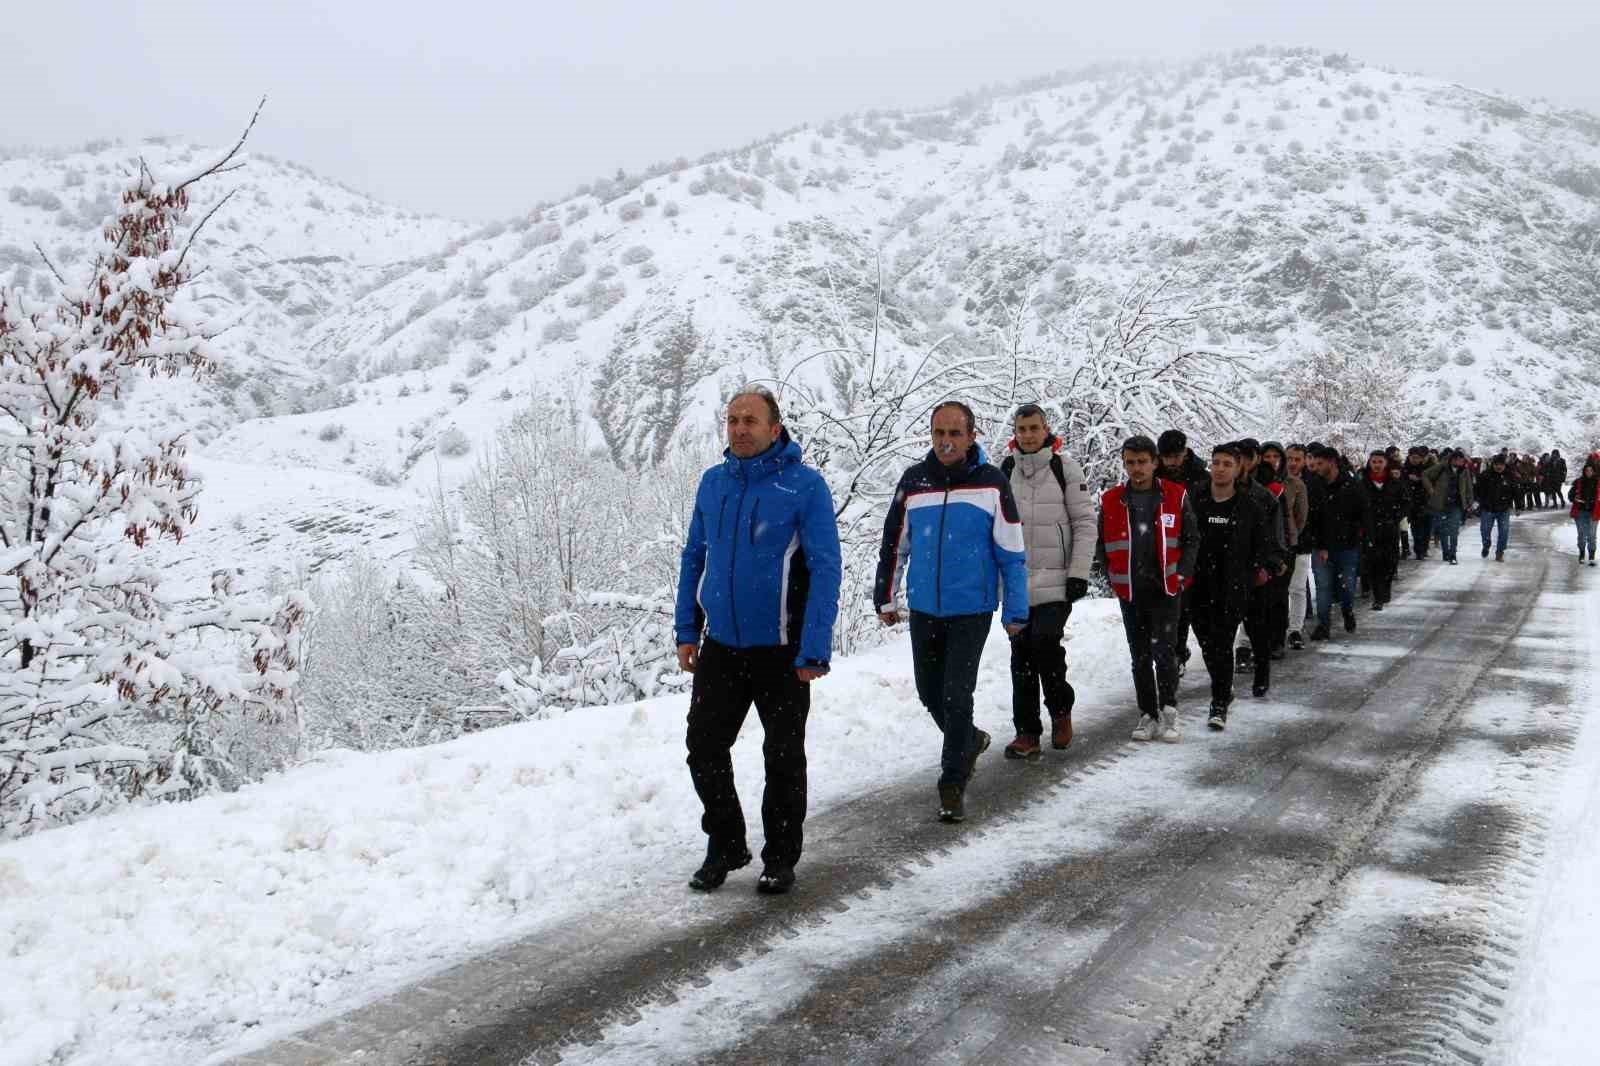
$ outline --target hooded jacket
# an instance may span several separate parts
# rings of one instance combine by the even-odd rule
[[[1491,463],[1490,469],[1479,476],[1474,490],[1478,502],[1483,512],[1497,513],[1510,511],[1516,502],[1519,489],[1516,478],[1509,463],[1503,472],[1497,472]]]
[[[885,520],[874,590],[874,603],[880,613],[892,606],[903,575],[909,609],[939,618],[994,612],[999,607],[1002,585],[1004,597],[1003,623],[1026,624],[1030,612],[1023,528],[1009,482],[999,469],[988,463],[982,449],[973,444],[959,467],[946,468],[931,451],[903,474]]]
[[[769,450],[744,460],[725,450],[724,461],[702,475],[680,567],[675,614],[675,633],[678,644],[698,643],[702,629],[713,641],[738,648],[798,645],[796,667],[826,670],[829,664],[841,576],[841,553],[831,495],[820,473],[802,463],[801,449],[784,431]]]
[[[1096,519],[1094,507],[1081,466],[1062,452],[1060,441],[1052,434],[1040,449],[1031,454],[1018,451],[1014,440],[1008,446],[1009,453],[1000,468],[1007,475],[1022,523],[1025,542],[1029,605],[1066,601],[1066,583],[1069,578],[1089,579],[1094,554]],[[1060,480],[1053,468],[1059,463]]]
[[[1242,618],[1249,607],[1250,595],[1255,588],[1258,571],[1273,574],[1283,559],[1273,528],[1274,516],[1254,505],[1242,487],[1236,489],[1232,506],[1217,503],[1210,488],[1189,500],[1197,526],[1195,582],[1186,594],[1192,609],[1198,605],[1218,605],[1235,619]],[[1209,583],[1213,560],[1204,555],[1207,534],[1226,525],[1221,572],[1222,588],[1211,588]]]
[[[1320,525],[1315,538],[1315,548],[1331,552],[1357,549],[1362,546],[1364,531],[1373,526],[1373,519],[1364,490],[1354,477],[1341,473],[1333,482],[1326,485],[1326,492],[1320,512]]]
[[[1572,484],[1569,496],[1571,503],[1569,511],[1570,516],[1576,518],[1584,514],[1590,514],[1595,520],[1600,520],[1600,477],[1592,476],[1579,476]]]
[[[1429,509],[1438,514],[1445,510],[1448,497],[1448,477],[1457,477],[1460,507],[1463,512],[1471,512],[1474,502],[1475,476],[1472,471],[1470,464],[1459,469],[1455,468],[1452,461],[1445,460],[1430,466],[1422,475],[1429,492]]]

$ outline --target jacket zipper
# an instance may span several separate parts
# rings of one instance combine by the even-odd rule
[[[737,526],[742,513],[742,507],[747,489],[747,482],[741,479],[741,487],[736,510],[734,535],[731,539],[728,585],[728,601],[735,634],[736,646],[743,647],[742,636],[739,629],[735,604],[735,577],[738,545]]]
[[[751,516],[749,539],[752,546],[756,544],[756,529],[759,510],[759,498],[753,503]]]
[[[936,610],[942,617],[942,564],[944,540],[945,517],[948,507],[950,491],[948,483],[944,493],[944,501],[940,513],[940,517],[935,587],[936,597]]]
[[[717,536],[720,538],[723,532],[726,504],[728,497],[724,496],[721,501],[719,507],[719,517],[717,529]]]

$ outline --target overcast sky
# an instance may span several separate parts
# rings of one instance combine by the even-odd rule
[[[491,3],[480,0],[29,0],[8,10],[0,28],[10,105],[0,111],[0,145],[66,146],[106,135],[130,140],[161,133],[220,143],[239,130],[259,95],[270,96],[253,148],[294,160],[406,208],[479,219],[506,217],[602,174],[737,145],[779,129],[865,108],[931,105],[981,85],[1112,59],[1187,57],[1254,44],[1310,45],[1373,63],[1600,112],[1600,2],[1581,0],[1262,2],[1209,4],[1202,0],[918,0],[804,0],[794,3],[711,0],[577,0]]]

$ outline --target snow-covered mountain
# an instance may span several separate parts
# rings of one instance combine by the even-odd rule
[[[602,181],[511,221],[479,229],[391,210],[291,165],[256,158],[211,230],[212,302],[238,306],[242,325],[221,340],[232,373],[280,387],[254,399],[202,397],[192,415],[212,461],[273,467],[275,480],[365,478],[399,517],[416,491],[457,476],[536,390],[567,396],[606,448],[647,458],[673,434],[704,425],[715,397],[736,378],[775,376],[848,333],[868,337],[880,287],[884,354],[916,353],[948,333],[947,351],[992,344],[992,329],[1023,302],[1044,318],[1139,280],[1159,277],[1226,309],[1208,320],[1213,340],[1260,353],[1257,403],[1270,427],[1275,368],[1298,353],[1328,346],[1376,349],[1412,371],[1408,397],[1419,433],[1480,446],[1578,446],[1600,420],[1600,119],[1303,50],[1261,50],[1179,66],[1094,69],[970,95],[929,111],[864,113],[785,133],[733,151]],[[29,244],[81,246],[127,148],[104,148],[47,159],[24,156],[0,163],[0,274],[39,276]],[[301,514],[287,491],[234,548],[259,542],[281,552]],[[393,532],[376,520],[358,540]]]

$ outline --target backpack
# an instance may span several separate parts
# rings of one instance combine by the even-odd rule
[[[1054,452],[1049,459],[1049,467],[1060,487],[1065,501],[1067,487],[1067,483],[1061,458],[1059,452]],[[1000,469],[1009,483],[1011,474],[1015,466],[1015,459],[1014,455],[1008,455],[1002,462]]]

